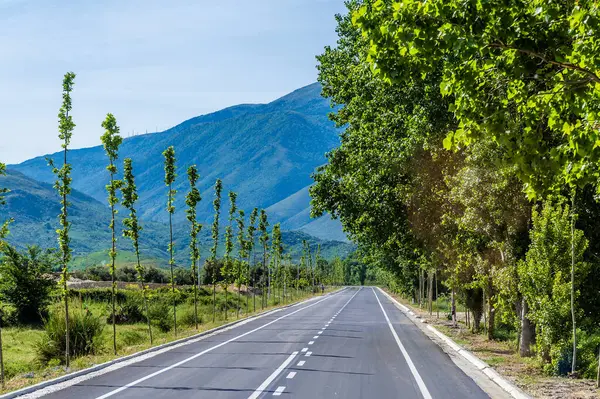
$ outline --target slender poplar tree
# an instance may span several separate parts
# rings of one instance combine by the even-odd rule
[[[308,267],[310,271],[311,275],[312,283],[312,294],[316,293],[315,292],[315,278],[311,250],[310,245],[307,241],[307,251]]]
[[[241,298],[241,287],[244,280],[245,263],[248,255],[248,243],[245,237],[245,213],[241,208],[238,212],[238,216],[236,220],[238,228],[238,242],[239,248],[236,272],[237,276],[236,280],[237,282],[238,293],[237,314],[237,318],[239,318]],[[248,295],[246,295],[246,310],[248,307]]]
[[[274,262],[274,267],[277,278],[279,285],[282,285],[283,281],[281,270],[282,264],[283,248],[281,240],[281,227],[279,222],[273,226],[272,235],[273,240],[272,243],[273,258]],[[275,296],[278,294],[275,292]],[[283,288],[282,286],[279,288]]]
[[[222,187],[222,183],[221,179],[217,179],[215,185],[215,198],[213,201],[213,206],[215,213],[212,228],[212,233],[213,245],[211,248],[212,276],[213,294],[213,322],[215,321],[216,309],[216,295],[217,263],[216,265],[219,234],[219,221],[221,202]]]
[[[123,139],[119,134],[119,128],[117,124],[116,119],[111,113],[108,113],[101,126],[105,129],[105,133],[100,137],[109,160],[109,164],[106,169],[108,170],[110,177],[110,182],[106,187],[108,195],[108,201],[111,211],[111,221],[109,227],[111,231],[111,248],[109,251],[111,261],[110,272],[112,284],[111,289],[112,314],[113,338],[113,350],[115,355],[117,354],[116,335],[116,258],[117,254],[116,247],[115,217],[117,213],[116,206],[119,202],[117,195],[117,191],[121,186],[121,181],[115,178],[117,171],[117,167],[115,163],[118,158],[118,151]]]
[[[263,247],[263,264],[262,287],[262,310],[266,305],[266,290],[265,290],[267,282],[267,258],[269,235],[267,229],[269,225],[266,211],[263,209],[261,209],[260,214],[259,226],[259,230],[261,234],[260,241]]]
[[[177,336],[176,300],[175,291],[174,264],[173,228],[172,225],[172,216],[175,212],[174,199],[176,192],[173,188],[173,184],[177,176],[175,169],[175,151],[173,146],[169,146],[163,153],[165,159],[164,164],[165,177],[164,181],[168,188],[167,212],[169,213],[169,227],[170,239],[168,247],[169,255],[170,256],[169,261],[170,269],[173,306],[174,324],[174,335]]]
[[[225,256],[221,272],[223,279],[223,286],[225,293],[225,320],[227,320],[228,308],[228,287],[232,279],[233,274],[233,264],[231,256],[233,248],[234,242],[233,224],[237,210],[236,202],[237,196],[236,192],[230,191],[228,195],[230,202],[228,224],[225,234]]]
[[[55,182],[54,187],[61,198],[61,212],[58,217],[61,226],[57,231],[59,247],[61,255],[61,265],[62,269],[60,283],[62,296],[64,301],[65,321],[65,363],[68,368],[70,364],[69,319],[68,292],[67,282],[69,277],[68,265],[71,258],[72,249],[70,247],[70,240],[69,236],[70,224],[68,220],[68,196],[71,192],[71,185],[72,179],[70,176],[72,167],[67,161],[67,152],[75,125],[70,114],[72,108],[71,93],[73,89],[75,76],[74,72],[69,72],[64,75],[63,84],[63,91],[62,95],[63,101],[58,114],[59,122],[59,138],[62,142],[61,146],[63,149],[63,166],[59,169],[50,158],[47,158],[48,163],[57,178]]]
[[[0,316],[0,383],[4,388],[5,382],[5,377],[3,357],[2,334],[2,319]],[[0,225],[0,248],[5,244],[4,241],[9,232],[9,225],[12,221],[12,219],[8,219]],[[2,206],[6,204],[5,200],[4,195],[8,193],[10,190],[6,188],[0,188],[0,205]],[[4,163],[0,163],[0,176],[6,174],[6,167]]]
[[[258,208],[254,208],[250,215],[248,229],[248,282],[252,281],[253,310],[255,313],[256,309],[255,283],[254,279],[255,273],[252,273],[251,266],[251,260],[254,255],[255,239],[256,223],[258,216]]]
[[[197,220],[197,206],[201,199],[200,193],[196,186],[199,177],[196,166],[194,164],[188,168],[187,173],[190,185],[190,191],[186,197],[186,204],[188,208],[186,211],[188,221],[190,222],[190,245],[189,243],[191,266],[194,284],[194,320],[196,329],[198,329],[198,312],[197,308],[198,300],[198,285],[196,280],[197,276],[197,264],[200,257],[200,253],[197,241],[197,237],[201,230],[202,226]]]
[[[129,210],[129,217],[124,219],[123,223],[125,227],[123,235],[132,241],[133,246],[136,257],[136,270],[138,274],[138,279],[143,297],[144,308],[148,329],[150,344],[153,345],[153,339],[151,326],[148,307],[147,291],[147,287],[144,283],[144,269],[141,264],[140,257],[139,242],[140,232],[142,228],[139,224],[135,207],[138,197],[137,190],[133,173],[132,161],[129,157],[124,160],[124,184],[121,190],[123,196],[122,205]]]

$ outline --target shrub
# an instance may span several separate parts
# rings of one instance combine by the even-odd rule
[[[173,316],[172,311],[171,304],[166,301],[154,298],[149,305],[149,317],[152,324],[157,327],[160,331],[164,333],[168,332],[172,329],[173,325]]]
[[[134,323],[145,322],[146,318],[144,314],[142,309],[142,305],[141,301],[136,298],[132,296],[127,300],[120,303],[117,303],[115,315],[115,320],[116,324],[129,324]],[[111,311],[110,304],[107,304],[108,310],[107,323],[112,324],[112,316]]]
[[[182,313],[180,317],[181,323],[182,325],[191,326],[189,327],[195,326],[194,313],[194,307],[190,307],[185,309]],[[200,309],[198,309],[198,322],[200,325],[203,321],[203,316],[200,312]]]
[[[69,350],[70,357],[77,357],[96,353],[101,344],[101,338],[104,325],[100,317],[95,316],[87,310],[81,311],[77,310],[69,313],[69,337],[70,341]],[[63,311],[52,311],[44,324],[45,334],[41,341],[37,345],[37,351],[38,359],[42,364],[46,364],[53,359],[59,359],[62,364],[65,359],[65,323]]]
[[[14,307],[16,320],[21,324],[41,323],[46,314],[47,306],[49,304],[51,292],[56,283],[48,275],[52,267],[52,253],[34,246],[21,253],[11,245],[2,245],[1,250],[3,257],[0,263],[0,274],[2,278],[0,282],[0,295],[3,299]]]

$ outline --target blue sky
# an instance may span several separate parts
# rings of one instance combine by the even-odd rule
[[[333,45],[336,39],[334,14],[344,12],[343,0],[183,0],[159,1],[150,0],[66,1],[42,0],[0,0],[0,162],[17,163],[32,157],[57,151],[61,148],[57,136],[57,114],[61,100],[62,75],[69,70],[77,73],[73,102],[73,117],[77,125],[72,142],[73,148],[97,145],[102,132],[100,126],[107,112],[115,114],[124,135],[164,130],[187,119],[235,104],[267,102],[316,80],[315,55],[321,53],[324,45]]]

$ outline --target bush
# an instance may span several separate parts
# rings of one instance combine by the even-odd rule
[[[151,301],[149,305],[149,317],[152,325],[158,328],[161,332],[165,333],[170,331],[173,327],[173,315],[171,305],[163,300],[156,298]]]
[[[36,324],[41,323],[46,314],[51,292],[56,284],[48,275],[52,268],[52,253],[36,247],[30,247],[22,253],[10,245],[0,245],[3,257],[0,263],[0,274],[2,278],[0,282],[0,296],[8,303],[14,307],[16,320],[19,324]]]
[[[130,324],[134,323],[145,322],[146,318],[143,312],[143,307],[141,301],[136,298],[132,296],[129,299],[121,303],[117,303],[115,315],[115,320],[116,324]],[[107,305],[108,310],[107,323],[112,324],[112,304]]]
[[[69,325],[69,337],[70,341],[69,350],[70,357],[77,357],[96,353],[101,344],[101,340],[104,324],[99,317],[95,316],[90,312],[86,310],[70,312]],[[44,324],[45,334],[43,338],[37,345],[37,349],[38,359],[42,364],[46,364],[53,359],[58,359],[63,364],[65,360],[65,322],[64,311],[52,311]]]
[[[190,327],[195,326],[194,314],[194,310],[193,305],[192,307],[186,308],[182,313],[180,319],[181,325],[185,325]],[[203,316],[200,312],[200,309],[198,309],[198,324],[202,324],[203,320]]]

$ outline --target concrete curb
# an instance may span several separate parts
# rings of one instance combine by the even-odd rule
[[[530,399],[532,398],[516,386],[504,378],[486,363],[477,357],[471,352],[459,345],[450,338],[431,325],[427,324],[426,328],[434,334],[456,352],[487,376],[487,377],[515,399]],[[377,287],[380,292],[384,294],[387,298],[391,300],[394,305],[407,315],[408,318],[416,324],[417,322],[424,323],[424,320],[420,318],[406,306],[400,303],[389,294],[379,287]]]
[[[196,340],[203,337],[214,334],[226,329],[232,328],[241,323],[245,323],[257,319],[279,312],[285,309],[301,305],[319,298],[323,298],[340,292],[346,289],[345,287],[326,294],[309,298],[302,301],[286,305],[237,320],[196,334],[160,345],[149,348],[139,352],[112,360],[104,363],[80,370],[49,380],[45,381],[10,392],[0,395],[0,399],[11,399],[20,397],[48,387],[57,384],[101,370],[117,364],[131,360],[141,356],[166,349],[175,346],[184,344],[190,341]]]

